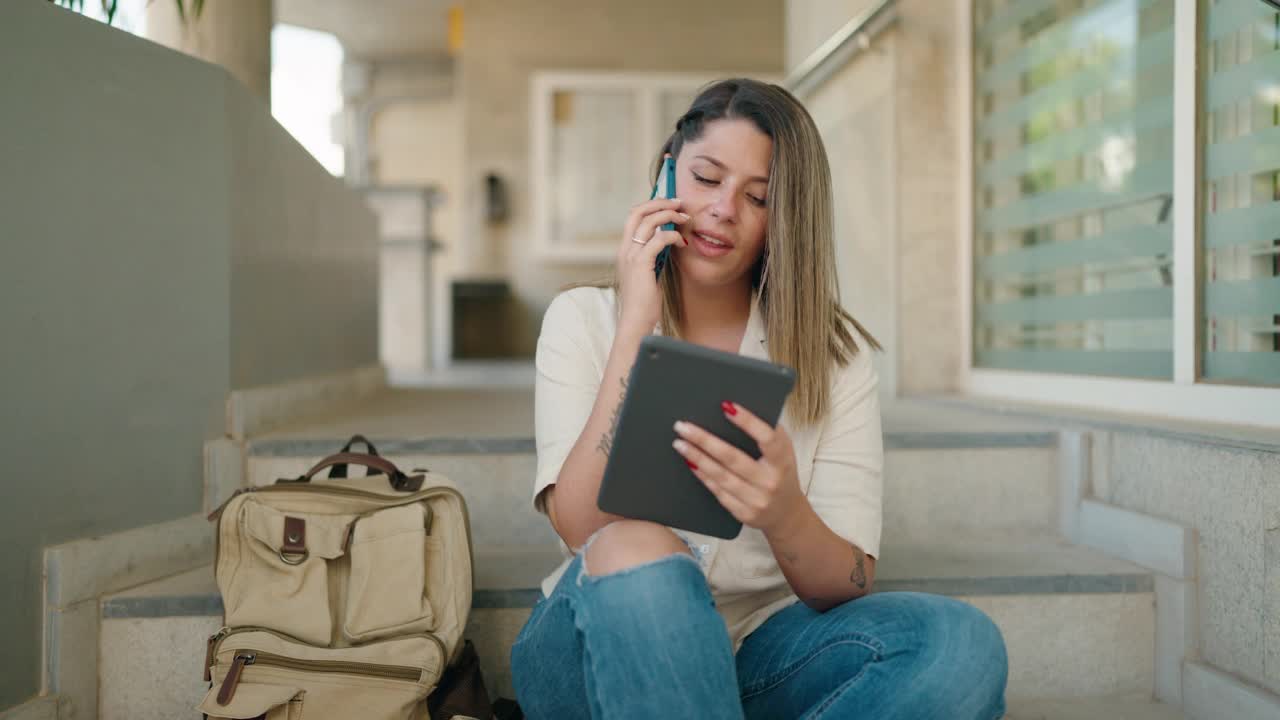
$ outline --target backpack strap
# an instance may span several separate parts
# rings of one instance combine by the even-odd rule
[[[340,453],[350,453],[354,444],[362,443],[366,446],[368,455],[379,456],[378,451],[371,441],[361,434],[356,434],[351,437],[341,449]],[[347,463],[341,463],[331,467],[328,477],[332,479],[343,479],[347,477]],[[366,472],[366,476],[375,474],[373,467],[367,467]]]
[[[380,456],[360,453],[341,452],[324,458],[301,476],[277,481],[289,483],[307,483],[318,473],[324,469],[347,464],[361,465],[386,475],[392,488],[402,492],[414,492],[420,489],[425,479],[423,475],[407,475],[388,460]]]

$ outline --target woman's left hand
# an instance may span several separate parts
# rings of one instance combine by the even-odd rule
[[[739,405],[724,401],[721,408],[727,419],[756,441],[762,453],[758,461],[710,432],[687,422],[676,422],[675,429],[678,437],[672,445],[683,457],[693,472],[736,519],[767,534],[771,534],[802,513],[806,501],[799,484],[794,451],[790,437],[783,428],[771,426]]]

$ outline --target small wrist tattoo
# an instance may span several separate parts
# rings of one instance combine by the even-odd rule
[[[628,379],[625,375],[620,381],[621,389],[618,402],[612,414],[609,428],[602,436],[597,446],[597,450],[601,452],[607,457],[610,455],[619,418],[621,409],[626,396],[628,383]]]

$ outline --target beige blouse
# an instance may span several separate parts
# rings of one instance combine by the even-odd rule
[[[854,360],[834,376],[827,419],[806,429],[796,430],[784,413],[781,423],[793,441],[800,484],[815,511],[834,532],[874,557],[878,557],[882,522],[881,510],[883,449],[876,373],[871,360],[871,350],[855,331],[860,351]],[[545,314],[536,352],[535,406],[537,465],[533,494],[536,509],[545,513],[539,493],[555,483],[563,463],[586,424],[597,395],[617,327],[616,294],[614,290],[586,287],[569,290],[556,297]],[[693,547],[737,651],[744,639],[773,614],[796,600],[762,532],[745,526],[737,539],[727,540],[676,530]],[[755,301],[738,354],[768,360],[765,332]],[[573,556],[562,542],[566,560],[541,585],[548,597]]]

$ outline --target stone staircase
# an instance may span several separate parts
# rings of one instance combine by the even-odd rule
[[[886,470],[885,527],[876,590],[913,590],[961,597],[987,612],[1003,630],[1010,655],[1010,717],[1021,719],[1127,718],[1149,720],[1183,717],[1174,709],[1154,702],[1155,596],[1153,574],[1139,567],[1063,541],[1059,534],[1059,434],[1053,429],[962,410],[906,403],[885,410]],[[529,495],[535,460],[532,438],[532,393],[525,388],[496,391],[401,391],[388,393],[357,407],[253,438],[248,445],[246,481],[254,486],[297,475],[356,431],[372,437],[381,453],[405,468],[424,467],[451,477],[464,490],[473,521],[477,590],[468,637],[475,642],[491,692],[512,697],[507,651],[539,596],[538,581],[559,562],[556,538],[546,521],[532,510]],[[205,637],[220,627],[222,607],[208,566],[109,597],[102,602],[100,718],[196,717],[190,708],[207,687],[200,679]]]

